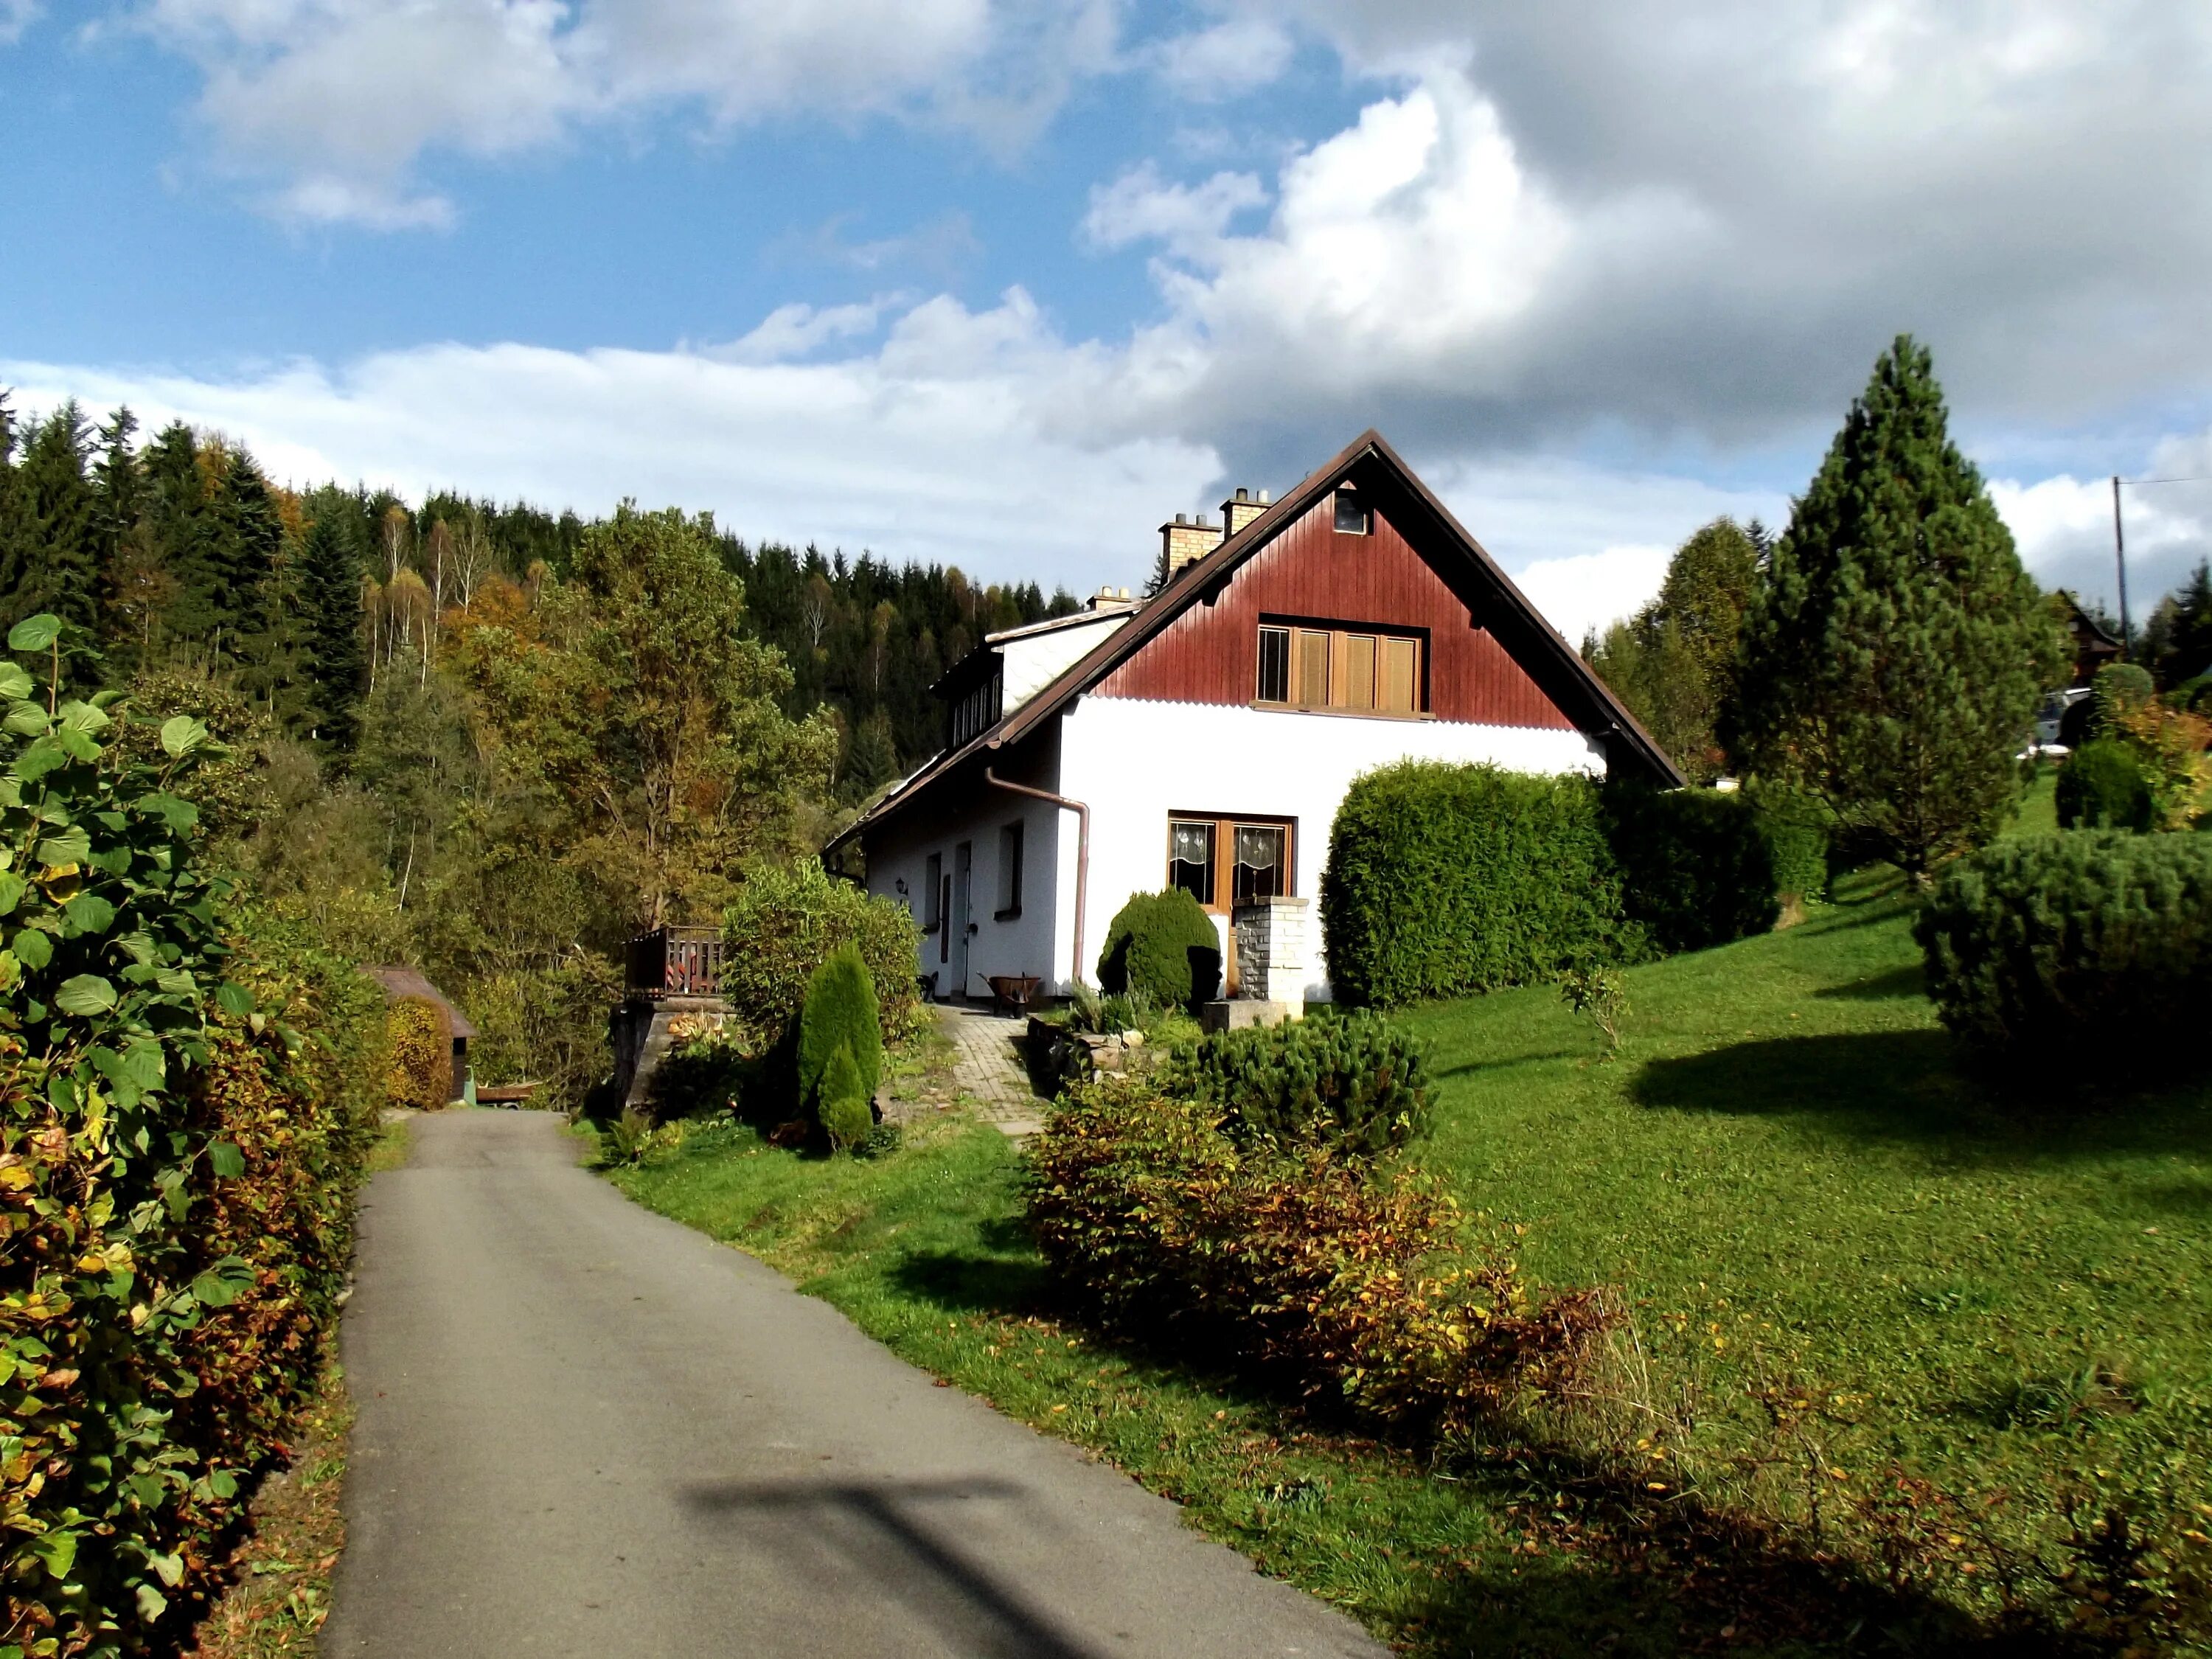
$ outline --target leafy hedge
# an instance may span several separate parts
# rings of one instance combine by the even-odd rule
[[[1241,1151],[1217,1125],[1217,1108],[1164,1094],[1149,1082],[1109,1077],[1071,1087],[1032,1144],[1026,1180],[1027,1218],[1043,1255],[1064,1285],[1105,1321],[1183,1352],[1272,1370],[1383,1422],[1424,1429],[1465,1427],[1531,1390],[1563,1380],[1607,1316],[1603,1298],[1584,1291],[1540,1300],[1522,1283],[1510,1249],[1478,1235],[1438,1183],[1401,1170],[1380,1181],[1322,1147],[1288,1156]]]
[[[828,875],[818,860],[809,858],[786,869],[763,864],[749,869],[737,897],[725,910],[726,957],[720,988],[750,1042],[763,1049],[786,1040],[799,1015],[811,976],[838,946],[851,943],[859,951],[875,988],[884,1034],[896,1042],[919,1031],[922,1012],[915,982],[920,939],[910,913],[895,900],[872,896],[859,887]]]
[[[2039,1070],[2123,1076],[2203,1068],[2208,1054],[2197,1023],[2212,1000],[2212,842],[2201,836],[2139,836],[2116,830],[2078,830],[2001,842],[1951,866],[1915,924],[1931,995],[1948,1029],[1984,1053]]]
[[[1334,818],[1319,904],[1331,981],[1340,1001],[1387,1006],[1421,998],[1453,996],[1550,980],[1570,961],[1632,958],[1645,949],[1641,932],[1626,917],[1620,872],[1607,844],[1595,786],[1583,778],[1521,775],[1492,767],[1408,761],[1364,775],[1349,789]]]
[[[1427,1133],[1431,1085],[1419,1045],[1402,1028],[1364,1010],[1340,1016],[1318,1011],[1309,1018],[1273,1026],[1212,1034],[1172,1057],[1162,1086],[1213,1107],[1222,1116],[1224,1129],[1241,1145],[1319,1146],[1356,1154],[1378,1154]]]
[[[441,1109],[454,1098],[451,1018],[442,1005],[425,997],[404,997],[392,1003],[387,1016],[387,1064],[386,1092],[390,1105],[428,1112]]]
[[[0,1655],[118,1654],[176,1633],[222,1553],[218,1536],[240,1513],[240,1477],[266,1459],[285,1415],[303,1395],[344,1266],[350,1194],[374,1110],[358,1086],[379,1032],[374,988],[283,940],[224,939],[223,886],[194,866],[195,809],[177,790],[206,740],[204,726],[182,715],[161,726],[155,763],[120,751],[112,696],[65,702],[15,664],[0,664],[0,909],[9,933],[0,959],[0,1553],[6,1568]],[[59,626],[46,616],[16,626],[9,649],[52,653]]]
[[[1097,968],[1101,986],[1109,994],[1134,994],[1157,1006],[1190,1008],[1217,996],[1221,980],[1221,936],[1204,908],[1192,895],[1179,888],[1132,896],[1112,919]]]
[[[1669,953],[1701,949],[1771,929],[1779,914],[1774,845],[1755,805],[1741,793],[1687,788],[1662,792],[1640,783],[1609,781],[1600,791],[1607,842],[1620,870],[1624,910],[1660,951]]]

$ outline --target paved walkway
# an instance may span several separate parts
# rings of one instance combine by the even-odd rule
[[[789,1659],[1121,1659],[1121,1656],[1385,1659],[1352,1622],[1182,1526],[1175,1504],[907,1365],[756,1261],[637,1207],[574,1164],[575,1143],[545,1114],[457,1111],[418,1119],[409,1165],[374,1177],[363,1200],[356,1292],[343,1318],[343,1356],[358,1412],[343,1500],[349,1534],[320,1654],[401,1659],[694,1659],[695,1655]]]
[[[1034,1133],[1040,1128],[1045,1103],[1035,1096],[1017,1047],[1026,1031],[1026,1020],[946,1003],[935,1007],[942,1031],[957,1048],[952,1079],[955,1090],[975,1100],[983,1115],[1012,1137]]]

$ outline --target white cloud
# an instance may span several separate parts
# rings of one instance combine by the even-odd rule
[[[1153,45],[1145,55],[1168,84],[1182,95],[1203,101],[1224,100],[1242,96],[1275,82],[1290,67],[1297,46],[1287,29],[1263,17],[1234,16],[1207,28],[1166,39]]]
[[[0,46],[10,44],[20,38],[42,9],[40,0],[0,0]]]
[[[1094,187],[1081,228],[1085,241],[1095,249],[1115,250],[1144,240],[1158,240],[1176,258],[1197,261],[1210,260],[1237,215],[1267,204],[1268,194],[1254,174],[1223,172],[1195,187],[1164,182],[1155,164],[1147,161],[1107,185]]]
[[[148,0],[128,14],[147,33],[196,61],[206,78],[199,109],[228,167],[276,183],[261,198],[276,211],[324,221],[343,216],[377,229],[414,226],[438,220],[413,178],[421,158],[438,150],[495,158],[558,143],[589,124],[672,109],[698,109],[715,129],[805,112],[848,124],[886,115],[952,123],[999,143],[1015,143],[1056,109],[1072,77],[1111,63],[1116,24],[1114,0],[1056,0],[1013,14],[994,0],[812,0],[806,5],[732,4],[720,0]]]
[[[827,343],[873,332],[883,309],[879,304],[867,303],[817,308],[800,302],[779,307],[745,336],[726,345],[708,349],[702,354],[722,362],[758,365],[785,362],[808,356]]]
[[[1608,547],[1596,553],[1533,561],[1516,578],[1517,585],[1564,637],[1578,648],[1588,633],[1601,634],[1613,623],[1630,616],[1659,592],[1673,549],[1663,544]]]
[[[1990,495],[2013,532],[2024,564],[2045,587],[2065,587],[2118,615],[2118,559],[2114,534],[2112,489],[2109,477],[2088,479],[2062,474],[2026,484],[2008,479],[1991,482]],[[2138,629],[2160,597],[2178,586],[2197,563],[2212,554],[2212,480],[2203,477],[2212,467],[2187,464],[2190,454],[2212,455],[2212,433],[2193,440],[2171,438],[2160,445],[2138,477],[2178,477],[2172,483],[2123,483],[2121,502],[2126,551],[2130,612]]]

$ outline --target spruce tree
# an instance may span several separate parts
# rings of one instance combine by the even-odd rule
[[[250,455],[242,449],[232,450],[217,489],[215,506],[217,533],[212,539],[210,564],[220,585],[215,600],[223,636],[221,653],[241,659],[248,654],[247,638],[263,631],[270,621],[265,599],[283,555],[284,527],[268,484]]]
[[[317,518],[306,536],[301,556],[301,588],[307,619],[307,674],[313,684],[311,722],[315,737],[341,753],[351,752],[359,737],[359,707],[364,667],[361,564],[352,539],[334,515]]]
[[[1927,349],[1901,336],[1881,359],[1773,551],[1769,572],[1746,619],[1739,678],[1739,744],[1753,773],[1808,790],[1825,800],[1848,836],[1923,882],[1937,861],[1990,838],[2004,823],[2020,787],[2013,757],[2029,734],[2039,696],[2064,673],[2064,649],[1976,470],[1948,440],[1946,409]]]
[[[86,471],[87,428],[81,408],[71,399],[38,425],[27,445],[14,486],[16,493],[13,580],[0,604],[7,624],[46,611],[82,629],[89,641],[97,619],[98,532],[95,497]]]
[[[217,535],[210,477],[201,465],[198,444],[191,429],[179,421],[162,429],[139,456],[148,499],[147,514],[155,563],[175,586],[162,620],[162,632],[190,647],[210,644],[225,613],[215,550]]]

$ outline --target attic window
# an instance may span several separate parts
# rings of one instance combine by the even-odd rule
[[[1371,532],[1371,516],[1361,497],[1355,492],[1347,489],[1339,489],[1334,495],[1334,528],[1337,533],[1366,535]]]

